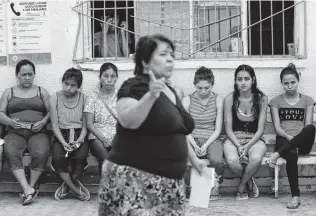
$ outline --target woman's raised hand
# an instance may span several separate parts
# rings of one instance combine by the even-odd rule
[[[152,71],[149,71],[149,79],[150,77],[149,86],[149,90],[153,97],[158,98],[165,87],[165,78],[156,79],[156,78]]]

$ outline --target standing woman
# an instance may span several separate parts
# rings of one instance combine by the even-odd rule
[[[20,184],[23,190],[23,194],[20,194],[23,199],[23,204],[25,205],[33,202],[38,194],[37,183],[39,178],[46,167],[47,159],[49,155],[50,147],[50,140],[49,135],[45,132],[47,123],[49,119],[49,98],[50,96],[44,88],[33,84],[35,76],[35,66],[30,60],[22,60],[17,63],[15,74],[18,81],[17,85],[5,90],[1,98],[0,105],[0,122],[7,126],[7,134],[4,138],[5,142],[4,147],[4,152],[11,171]],[[27,147],[32,158],[30,166],[30,178],[29,182],[27,181],[22,161],[23,153]]]
[[[223,118],[223,99],[216,93],[212,91],[215,79],[211,69],[204,67],[200,67],[195,73],[194,80],[194,84],[196,88],[196,91],[183,99],[183,104],[186,109],[192,116],[195,121],[195,128],[189,137],[189,141],[198,157],[203,158],[207,158],[209,161],[211,166],[215,168],[217,182],[213,188],[210,200],[217,200],[220,196],[219,189],[223,179],[224,164],[223,157],[223,148],[222,139],[219,138],[222,130]]]
[[[225,126],[227,137],[223,147],[226,160],[229,167],[235,174],[242,176],[238,189],[236,200],[245,200],[249,197],[259,197],[259,190],[253,178],[253,176],[259,168],[262,162],[263,157],[266,151],[266,144],[261,138],[263,134],[266,120],[268,102],[266,97],[257,87],[257,80],[253,68],[248,65],[241,65],[236,69],[234,77],[235,77],[234,92],[230,94],[225,98],[224,107]]]
[[[97,157],[99,164],[99,169],[101,173],[102,163],[107,156],[111,148],[113,138],[116,132],[117,114],[116,110],[117,92],[118,92],[115,86],[118,77],[118,73],[117,68],[114,64],[110,63],[104,63],[101,67],[99,76],[100,84],[92,93],[87,99],[84,111],[87,123],[87,127],[90,132],[88,139],[89,147],[92,154]]]
[[[287,204],[287,208],[294,209],[300,205],[300,191],[298,185],[298,168],[297,164],[298,158],[298,154],[305,155],[309,154],[312,148],[315,138],[315,128],[313,124],[313,114],[315,101],[310,97],[299,92],[298,89],[300,78],[294,64],[288,64],[290,65],[281,71],[280,78],[283,87],[286,92],[274,98],[270,101],[270,105],[274,126],[277,134],[276,139],[276,152],[272,153],[270,158],[267,162],[273,169],[279,157],[283,157],[287,161],[286,165],[287,173],[290,185],[292,196],[292,200]]]
[[[113,147],[103,165],[99,196],[99,215],[115,216],[120,215],[142,215],[150,211],[152,215],[184,215],[185,187],[183,177],[187,167],[187,161],[188,155],[194,167],[200,172],[206,165],[197,158],[191,146],[187,143],[186,136],[191,133],[194,128],[194,122],[192,118],[185,110],[174,89],[166,84],[165,80],[171,77],[174,65],[174,45],[169,39],[162,35],[142,36],[137,43],[135,58],[135,77],[131,78],[124,82],[118,93],[117,109],[118,117],[117,132],[112,143]]]
[[[60,200],[66,197],[71,189],[81,201],[89,200],[90,196],[89,192],[78,179],[79,176],[83,174],[89,149],[85,139],[87,132],[85,120],[83,113],[85,98],[84,94],[77,90],[82,86],[83,79],[81,71],[70,67],[64,74],[62,78],[62,90],[53,94],[50,100],[50,116],[52,124],[52,128],[55,136],[52,148],[52,164],[53,168],[59,175],[63,181],[62,185],[55,191],[55,199]]]

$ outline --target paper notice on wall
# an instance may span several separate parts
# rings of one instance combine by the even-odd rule
[[[200,175],[196,169],[192,168],[191,171],[191,176],[190,181],[191,189],[190,194],[189,205],[202,208],[208,208],[211,191],[214,186],[215,176],[215,172],[214,168],[210,168],[208,167],[203,169],[203,175]]]
[[[26,58],[30,60],[35,63],[51,63],[51,45],[50,34],[49,13],[47,3],[47,1],[33,1],[21,0],[17,1],[13,0],[13,1],[7,3],[8,7],[8,50],[9,64],[14,65],[20,60]]]
[[[1,66],[3,63],[4,65],[7,64],[7,59],[6,44],[5,27],[5,13],[4,15],[5,8],[4,3],[0,3],[0,62]]]

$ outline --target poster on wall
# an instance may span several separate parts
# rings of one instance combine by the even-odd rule
[[[5,12],[4,4],[2,3],[0,3],[0,65],[6,65],[7,63],[7,58],[6,45],[5,28],[5,17],[4,10]]]
[[[47,1],[30,1],[24,0],[14,1],[14,0],[7,3],[8,7],[8,56],[10,65],[14,65],[20,60],[25,58],[30,60],[35,63],[45,64],[46,63],[51,63],[51,47],[49,18],[48,13]]]

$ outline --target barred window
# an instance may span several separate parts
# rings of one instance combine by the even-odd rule
[[[135,1],[127,0],[123,1],[96,0],[92,1],[83,1],[74,7],[74,11],[78,12],[79,18],[78,32],[74,54],[74,60],[90,60],[103,59],[118,60],[131,59],[135,50],[135,45],[141,36],[158,33],[168,36],[176,46],[176,59],[204,59],[238,57],[262,57],[305,58],[305,32],[306,28],[305,17],[305,0],[294,0],[290,1],[278,0],[265,1],[257,0],[193,0],[181,1],[177,0],[165,1]]]

